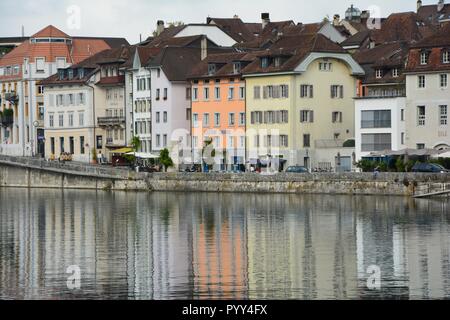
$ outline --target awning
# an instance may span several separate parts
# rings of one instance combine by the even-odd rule
[[[135,158],[146,159],[159,159],[160,157],[159,155],[144,153],[140,153],[128,152],[127,155],[132,155],[137,157]]]
[[[116,154],[126,154],[134,150],[131,148],[120,148],[122,149],[112,150],[111,153]]]

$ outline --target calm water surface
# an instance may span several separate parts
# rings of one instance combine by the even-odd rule
[[[187,193],[118,193],[87,191],[0,189],[0,299],[359,299],[372,298],[417,299],[450,298],[450,200],[417,200],[394,197],[377,197],[219,194]],[[67,288],[67,266],[78,265],[81,271],[81,289],[72,291]],[[380,266],[381,273],[381,290],[367,289],[367,268],[372,265]]]

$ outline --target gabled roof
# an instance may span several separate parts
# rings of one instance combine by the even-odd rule
[[[156,39],[145,47],[160,48],[167,46],[172,46],[187,47],[191,46],[195,47],[200,47],[201,43],[201,41],[206,37],[203,35],[193,35],[195,36],[177,37],[161,39]],[[207,37],[208,45],[208,46],[212,46],[217,47],[217,45],[208,38]]]
[[[214,24],[218,26],[225,32],[238,42],[253,41],[255,38],[254,32],[250,29],[248,25],[243,22],[240,18],[209,18],[210,24]]]
[[[424,39],[412,45],[412,48],[416,48],[439,47],[450,47],[450,23],[448,23],[443,26],[443,27]]]
[[[329,53],[346,54],[346,51],[340,46],[327,38],[321,34],[303,34],[305,35],[293,36],[283,36],[276,41],[268,50],[262,51],[255,54],[258,57],[282,57],[286,60],[279,66],[272,65],[266,68],[261,67],[260,59],[256,59],[252,62],[243,70],[243,74],[273,73],[288,72],[293,72],[309,54],[314,52],[319,53]]]
[[[149,67],[161,67],[169,81],[185,81],[189,73],[192,66],[197,64],[201,59],[201,50],[196,48],[170,47],[164,47],[156,56],[156,57],[150,60]]]
[[[380,44],[388,42],[401,41],[415,42],[420,40],[425,36],[429,35],[433,30],[429,24],[425,22],[414,12],[404,12],[400,13],[395,13],[390,15],[384,22],[379,30],[374,30],[372,33],[372,37],[376,44]]]
[[[193,66],[198,64],[201,60],[201,49],[192,47],[172,47],[164,47],[148,64],[149,68],[161,67],[169,81],[186,81],[187,77],[190,73]],[[230,51],[230,49],[212,48],[208,50],[208,54],[211,54]]]
[[[440,11],[438,5],[423,5],[419,8],[417,13],[418,15],[422,20],[435,25],[438,25],[440,21],[446,20],[450,20],[450,4],[444,4]]]
[[[52,25],[49,25],[35,34],[30,37],[35,38],[47,38],[45,37],[52,38],[70,38],[70,36],[60,30]]]
[[[232,53],[228,53],[214,54],[210,55],[204,60],[200,62],[195,66],[193,67],[192,71],[188,74],[188,78],[197,79],[195,78],[214,77],[237,76],[241,74],[234,74],[233,62],[239,62],[248,63],[252,61],[256,58],[255,53],[238,53],[234,52]],[[208,65],[212,63],[220,66],[220,68],[217,68],[215,74],[210,74],[208,69]]]

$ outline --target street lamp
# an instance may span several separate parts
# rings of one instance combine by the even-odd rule
[[[39,126],[39,120],[38,122],[37,120],[33,122],[33,125],[35,129],[35,138],[38,140],[39,138],[37,133],[37,129]],[[32,139],[31,144],[32,157],[34,157],[36,154],[34,148],[34,141],[35,143],[34,139]],[[39,146],[39,141],[37,141],[37,144],[35,145]]]

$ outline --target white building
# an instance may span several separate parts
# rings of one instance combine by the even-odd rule
[[[1,97],[0,111],[8,116],[2,117],[0,132],[0,154],[23,156],[44,155],[44,99],[42,87],[39,85],[39,81],[56,74],[58,69],[66,68],[83,60],[101,51],[109,49],[113,46],[129,44],[123,39],[92,38],[72,37],[52,26],[48,26],[32,36],[0,59],[0,79]]]
[[[450,149],[450,124],[449,120],[450,92],[449,80],[450,76],[450,23],[445,28],[429,37],[413,45],[409,52],[408,63],[406,71],[407,112],[406,125],[407,134],[406,141],[408,148],[419,149],[437,149],[439,150]]]
[[[406,98],[405,87],[404,62],[408,52],[401,42],[385,44],[362,52],[356,58],[366,71],[366,75],[361,83],[358,96],[355,100],[355,138],[356,162],[373,152],[392,151],[398,151],[406,148]]]
[[[372,152],[387,150],[400,150],[406,148],[405,141],[405,117],[406,97],[363,97],[355,99],[355,138],[356,160],[358,161]]]

